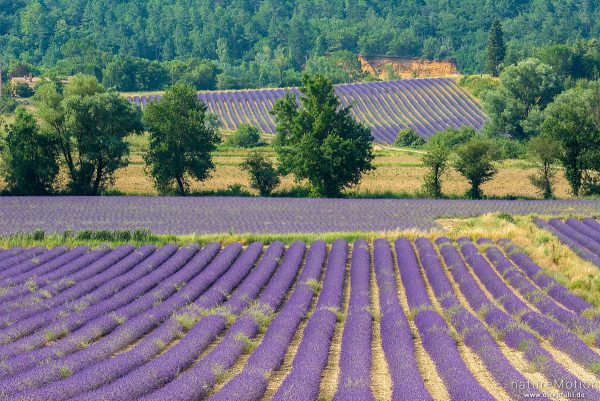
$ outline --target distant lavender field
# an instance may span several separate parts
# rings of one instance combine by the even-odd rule
[[[425,139],[437,132],[450,128],[469,126],[479,130],[487,118],[479,103],[450,78],[426,78],[408,80],[337,85],[335,91],[343,106],[352,105],[352,114],[358,120],[371,127],[374,141],[380,143],[393,143],[399,131],[405,128],[412,128]],[[275,133],[275,121],[270,112],[277,100],[290,92],[300,96],[298,88],[264,89],[200,92],[198,98],[206,104],[210,112],[217,115],[224,129],[235,130],[243,123],[248,123],[267,133]],[[161,95],[128,96],[130,101],[144,107],[150,102],[160,99]]]
[[[188,234],[195,233],[257,233],[383,231],[414,228],[429,229],[436,227],[435,219],[443,216],[465,217],[500,211],[516,214],[535,213],[553,215],[574,213],[587,215],[600,214],[600,201],[583,200],[561,201],[491,201],[395,199],[310,199],[210,197],[183,198],[179,197],[4,197],[0,198],[0,235],[31,231],[41,229],[47,232],[62,232],[66,230],[98,229],[124,229],[147,228],[156,233]]]

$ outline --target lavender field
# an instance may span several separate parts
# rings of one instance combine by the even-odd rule
[[[343,106],[353,105],[352,113],[356,119],[371,127],[374,140],[379,143],[393,143],[400,129],[411,128],[425,138],[445,129],[469,126],[479,129],[487,119],[479,103],[457,85],[454,80],[446,78],[426,78],[409,80],[337,85],[335,91]],[[248,123],[267,133],[275,133],[275,124],[270,111],[277,100],[289,92],[299,95],[298,89],[269,89],[213,92],[199,92],[199,99],[207,105],[210,112],[217,115],[223,127],[229,130],[236,130],[241,123]],[[160,99],[160,95],[129,96],[129,100],[143,107],[149,102]]]
[[[50,233],[61,233],[67,230],[133,229],[146,228],[157,234],[228,233],[308,233],[374,231],[386,231],[415,228],[427,230],[438,227],[434,219],[442,217],[469,217],[494,212],[505,212],[513,214],[530,214],[557,215],[572,214],[591,215],[600,214],[600,201],[591,200],[537,201],[498,201],[391,199],[326,199],[203,197],[126,197],[3,197],[0,203],[0,235],[7,235],[19,232],[29,232],[40,229]]]
[[[249,401],[272,400],[516,400],[525,398],[599,400],[600,394],[594,386],[600,376],[600,325],[590,312],[594,307],[568,291],[509,241],[430,239],[420,238],[414,242],[401,238],[391,243],[386,240],[325,243],[319,240],[310,245],[298,241],[287,247],[277,241],[264,248],[262,243],[196,246],[121,246],[117,248],[14,248],[0,252],[0,400],[240,400]]]
[[[600,223],[596,220],[592,218],[585,218],[581,220],[572,218],[566,220],[554,219],[547,221],[540,219],[535,219],[534,222],[540,227],[549,231],[558,237],[561,241],[572,249],[578,256],[595,264],[600,268]]]

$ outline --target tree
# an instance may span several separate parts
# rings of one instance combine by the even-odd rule
[[[169,78],[167,70],[159,63],[155,61],[153,62],[140,58],[132,57],[120,57],[116,56],[106,67],[103,74],[103,83],[108,87],[113,87],[117,90],[122,91],[144,91],[159,90],[163,89]]]
[[[422,190],[426,196],[437,198],[442,197],[442,177],[449,166],[449,160],[451,153],[451,148],[447,140],[444,132],[440,132],[431,137],[425,147],[426,152],[421,158],[423,163],[429,170],[425,177]]]
[[[417,148],[425,144],[425,140],[418,135],[414,130],[409,128],[410,129],[402,129],[397,136],[394,144],[397,146],[404,147]]]
[[[188,190],[190,177],[199,181],[207,179],[214,168],[211,155],[220,141],[217,130],[206,122],[207,116],[207,107],[198,99],[195,88],[181,84],[177,84],[167,90],[164,96],[159,100],[151,103],[146,107],[143,118],[145,126],[150,135],[149,149],[144,158],[149,172],[155,183],[156,188],[162,193],[168,193],[176,183],[180,195],[185,195]]]
[[[225,143],[230,146],[237,147],[246,148],[250,148],[257,147],[263,145],[260,136],[260,132],[257,128],[252,125],[246,123],[242,123],[236,131],[232,135],[228,137]]]
[[[467,179],[471,188],[467,191],[467,195],[472,199],[481,199],[483,195],[481,189],[481,185],[490,180],[496,175],[497,171],[494,162],[498,161],[500,157],[498,152],[492,141],[486,138],[480,136],[476,136],[464,144],[457,147],[456,152],[456,159],[454,165],[457,171]]]
[[[597,84],[587,88],[576,88],[568,90],[557,96],[554,102],[548,106],[544,114],[544,120],[541,127],[541,132],[558,141],[561,145],[561,161],[564,168],[566,177],[575,196],[581,193],[590,193],[598,191],[598,175],[600,171],[600,129],[595,117]]]
[[[508,135],[521,140],[526,139],[534,134],[538,126],[536,119],[545,108],[562,89],[562,84],[560,79],[550,66],[542,63],[536,59],[528,59],[515,65],[505,68],[500,75],[501,84],[496,90],[489,92],[485,99],[485,109],[491,119],[486,127],[491,133],[499,135]],[[534,119],[534,123],[529,122]]]
[[[113,183],[115,170],[128,165],[129,146],[126,139],[129,135],[142,133],[143,128],[141,122],[141,112],[133,104],[114,92],[108,91],[92,76],[76,76],[64,90],[64,94],[60,92],[60,87],[53,83],[41,86],[35,98],[38,105],[39,115],[48,130],[52,133],[58,144],[70,178],[69,187],[72,193],[82,195],[97,195],[108,185]]]
[[[243,170],[247,171],[250,176],[251,184],[251,188],[258,190],[261,196],[269,196],[275,188],[279,185],[280,181],[279,175],[272,163],[261,154],[257,152],[253,152],[249,157],[245,159],[241,166]]]
[[[322,75],[334,83],[344,83],[355,82],[361,79],[366,75],[362,70],[360,62],[353,52],[345,51],[337,51],[325,56],[314,56],[307,60],[305,71],[308,74],[314,74]]]
[[[339,196],[342,189],[352,185],[358,184],[363,174],[373,169],[372,161],[373,157],[372,139],[370,129],[355,121],[350,113],[350,107],[342,107],[334,92],[333,86],[330,80],[320,75],[312,76],[305,75],[303,79],[303,84],[300,89],[303,94],[299,99],[300,107],[296,102],[295,96],[288,94],[276,103],[273,110],[277,128],[275,147],[281,171],[285,174],[292,173],[297,180],[307,179],[316,195],[332,197]]]
[[[545,199],[551,199],[554,195],[553,191],[557,170],[556,164],[561,154],[561,144],[555,139],[546,135],[539,135],[532,138],[528,143],[528,154],[536,169],[535,173],[529,176],[530,181],[540,192]]]
[[[501,23],[498,19],[495,19],[492,24],[491,28],[488,35],[487,52],[487,57],[486,72],[487,72],[494,77],[498,76],[500,67],[506,55],[506,47],[504,41],[504,36]]]
[[[7,184],[9,192],[20,195],[42,195],[52,192],[55,181],[59,172],[57,143],[51,136],[41,133],[33,116],[23,109],[18,109],[14,123],[7,126],[5,138],[0,138],[1,159],[0,171]]]

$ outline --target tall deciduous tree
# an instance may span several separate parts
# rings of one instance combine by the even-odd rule
[[[320,75],[312,76],[305,75],[303,79],[302,91],[298,106],[296,97],[289,94],[275,104],[273,111],[277,126],[276,149],[282,172],[293,174],[297,180],[307,179],[316,195],[329,197],[338,196],[344,188],[358,184],[363,174],[373,169],[373,154],[371,133],[370,129],[355,121],[350,113],[350,107],[342,107],[334,93],[334,89],[330,80]]]
[[[534,187],[536,187],[545,199],[551,199],[554,195],[554,184],[556,177],[558,160],[561,155],[561,143],[557,140],[547,135],[542,134],[532,138],[528,144],[528,154],[530,159],[536,168],[536,172],[529,176],[530,181]]]
[[[512,136],[518,139],[526,139],[537,132],[540,114],[562,89],[562,84],[560,79],[550,66],[542,63],[538,60],[531,58],[504,69],[500,76],[501,85],[496,89],[488,93],[485,99],[485,109],[491,119],[486,128],[495,134]]]
[[[422,189],[425,195],[430,197],[437,198],[442,197],[442,178],[449,166],[449,160],[451,153],[451,147],[445,137],[446,132],[440,132],[431,137],[425,147],[426,153],[423,154],[422,159],[423,164],[429,169],[426,174]]]
[[[22,195],[39,195],[46,194],[52,191],[59,171],[58,158],[58,148],[56,142],[51,136],[41,133],[33,116],[23,109],[18,109],[15,121],[6,127],[6,134],[4,138],[0,137],[0,172],[7,184],[8,188],[11,193]]]
[[[587,89],[577,88],[566,91],[559,95],[553,103],[549,105],[544,114],[545,117],[541,127],[542,133],[560,142],[562,148],[561,161],[573,193],[577,196],[581,193],[600,193],[600,129],[595,114],[597,97],[596,92],[600,87],[596,84]]]
[[[134,105],[114,92],[109,92],[92,76],[78,76],[61,92],[60,87],[52,83],[43,86],[39,89],[35,99],[39,108],[39,115],[46,126],[53,134],[59,145],[64,162],[67,167],[70,179],[69,186],[72,193],[84,195],[96,195],[113,182],[115,170],[128,164],[129,147],[126,139],[129,135],[142,133],[141,112]]]
[[[487,50],[487,56],[486,71],[494,77],[498,76],[500,67],[506,55],[506,46],[504,40],[504,35],[501,23],[498,19],[495,19],[492,24],[488,37]]]
[[[145,158],[149,173],[152,177],[159,192],[164,193],[170,192],[175,184],[181,196],[188,192],[190,178],[200,181],[207,179],[214,168],[211,155],[220,140],[217,130],[209,123],[207,108],[198,98],[194,87],[178,84],[168,90],[160,100],[150,103],[145,110],[143,119],[146,128],[150,135],[150,146]]]

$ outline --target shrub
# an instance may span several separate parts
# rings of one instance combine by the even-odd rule
[[[0,114],[9,114],[13,112],[14,112],[18,105],[18,103],[13,99],[9,97],[5,96],[4,96],[0,98]]]
[[[459,81],[459,85],[464,88],[468,90],[472,95],[478,98],[483,98],[487,93],[496,89],[499,85],[500,81],[490,76],[486,75],[464,75]]]
[[[279,185],[280,181],[279,174],[271,162],[267,160],[264,156],[257,152],[253,152],[242,164],[242,168],[249,173],[251,182],[251,188],[258,190],[261,196],[269,196],[275,188]]]
[[[34,95],[34,92],[32,88],[28,85],[24,83],[19,83],[16,85],[15,92],[16,96],[20,98],[28,98]]]
[[[409,128],[410,129],[401,129],[395,140],[395,145],[398,146],[403,147],[416,148],[420,147],[425,144],[425,140],[418,135],[414,130]]]
[[[436,134],[436,135],[440,135],[440,141],[444,143],[444,145],[450,149],[454,150],[458,146],[463,144],[467,142],[476,136],[477,132],[471,127],[467,126],[463,126],[457,129],[455,128],[450,128],[446,130]]]
[[[238,129],[234,134],[227,138],[225,144],[229,146],[245,148],[251,148],[260,146],[264,145],[260,137],[260,131],[255,127],[249,124],[242,123]]]

